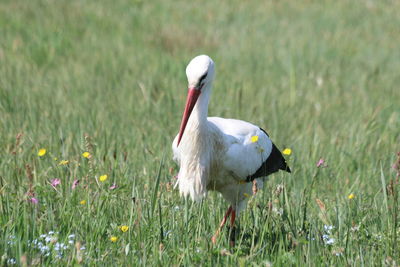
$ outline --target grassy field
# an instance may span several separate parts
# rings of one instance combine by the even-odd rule
[[[205,1],[201,2],[183,1],[1,0],[0,9],[0,265],[20,265],[189,266],[296,266],[300,265],[319,266],[398,266],[400,261],[399,163],[397,154],[400,150],[400,3],[396,1]],[[240,219],[240,230],[235,248],[229,248],[227,228],[215,246],[211,246],[210,239],[228,205],[219,194],[211,192],[205,201],[196,204],[181,198],[173,187],[177,166],[172,160],[171,143],[178,130],[186,94],[185,66],[197,54],[209,54],[216,63],[216,79],[210,105],[209,115],[237,118],[253,122],[267,130],[278,147],[293,150],[287,159],[293,172],[273,174],[262,192],[252,198]]]

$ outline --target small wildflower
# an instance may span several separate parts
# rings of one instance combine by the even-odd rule
[[[256,135],[251,137],[251,142],[254,143],[258,141],[259,137]]]
[[[335,227],[332,225],[324,225],[324,230],[329,233],[330,233],[330,231]]]
[[[59,186],[57,185],[61,184],[61,180],[57,178],[56,178],[51,181],[51,185],[54,187]]]
[[[39,202],[37,198],[33,197],[29,200],[29,201],[34,204],[38,204],[38,202]]]
[[[41,150],[40,148],[37,154],[40,158],[41,157],[45,155],[47,151],[45,148],[41,148]]]
[[[111,236],[110,239],[111,242],[116,242],[118,239],[119,238],[115,236]]]
[[[119,227],[122,232],[127,232],[129,229],[130,228],[126,225],[123,225]]]
[[[113,190],[117,188],[118,186],[114,183],[113,185],[108,188],[111,190]]]
[[[81,205],[85,205],[87,203],[86,200],[81,200],[80,203]]]
[[[80,181],[78,180],[74,180],[72,185],[72,189],[75,189],[77,185],[78,185]]]
[[[109,175],[103,174],[105,175],[101,175],[99,178],[100,182],[103,182],[107,180],[108,176]]]
[[[290,148],[286,148],[281,152],[285,155],[291,155],[292,151]]]
[[[55,237],[50,236],[46,236],[45,239],[46,244],[47,243],[52,242],[57,240],[54,238]]]
[[[67,160],[61,160],[59,163],[59,165],[66,165],[70,162]]]
[[[321,160],[320,158],[317,164],[317,167],[319,167],[323,166],[324,162],[325,162],[324,159],[321,158]]]
[[[15,265],[17,262],[15,258],[10,258],[8,259],[7,260],[7,264],[10,265]]]
[[[348,195],[348,199],[351,200],[355,198],[355,195],[352,193]]]
[[[323,239],[325,243],[325,244],[329,245],[333,245],[335,243],[335,239],[330,237],[327,235],[323,235]]]
[[[82,153],[82,156],[85,158],[90,158],[91,154],[90,153],[86,151],[87,152]]]

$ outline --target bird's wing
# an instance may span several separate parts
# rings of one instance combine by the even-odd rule
[[[226,152],[223,157],[222,162],[223,166],[228,170],[232,172],[240,179],[250,181],[254,180],[256,178],[266,176],[281,169],[283,170],[290,171],[281,153],[272,142],[267,133],[257,126],[244,121],[232,119],[225,119],[217,117],[209,117],[208,121],[214,125],[223,133],[226,147]]]

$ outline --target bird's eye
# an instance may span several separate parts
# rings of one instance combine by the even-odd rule
[[[199,85],[201,85],[203,81],[207,76],[207,73],[206,73],[200,77],[199,81]]]

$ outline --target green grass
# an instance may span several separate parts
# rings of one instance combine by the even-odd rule
[[[243,266],[335,265],[340,266],[396,265],[400,264],[399,187],[393,167],[400,149],[400,33],[399,2],[393,1],[250,1],[203,2],[177,1],[53,1],[2,0],[0,7],[0,265],[10,264],[13,258],[20,265],[102,265],[225,266],[229,264]],[[186,94],[185,68],[190,59],[201,53],[209,54],[216,63],[216,79],[210,105],[209,115],[244,119],[265,128],[279,148],[289,147],[294,152],[287,158],[293,172],[274,174],[264,188],[250,202],[247,210],[241,216],[236,248],[229,248],[227,228],[222,234],[217,245],[211,246],[210,239],[228,205],[218,193],[210,193],[206,201],[195,203],[182,199],[173,187],[177,167],[172,160],[171,143],[178,129]],[[47,257],[31,242],[54,230],[54,240],[47,243],[51,252]],[[56,243],[68,243],[70,233],[76,235],[72,245],[57,259]],[[29,192],[34,193],[39,203],[29,203]],[[62,182],[54,189],[49,183],[58,177]],[[47,154],[41,158],[37,155],[39,148],[47,148]],[[325,167],[317,169],[316,164],[321,157],[325,160]],[[89,160],[81,156],[84,150],[93,154]],[[105,183],[97,180],[103,173],[109,175]],[[126,233],[119,229],[120,225],[130,226]],[[70,188],[76,179],[81,181],[75,189]],[[59,165],[59,160],[69,160],[68,165]],[[119,186],[113,190],[108,189],[114,182]],[[111,236],[119,237],[115,243],[110,241]],[[355,194],[355,199],[348,200],[348,194]]]

